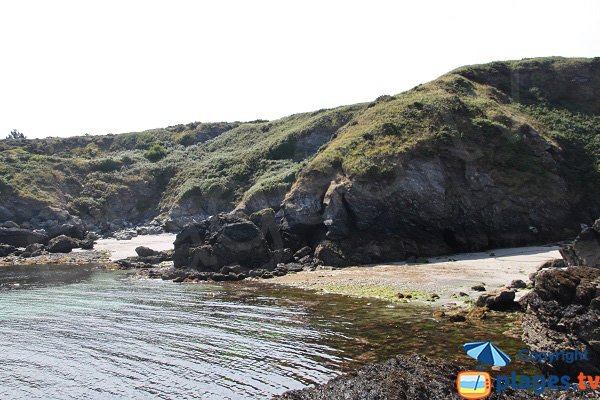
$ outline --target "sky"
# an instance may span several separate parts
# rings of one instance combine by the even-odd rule
[[[539,56],[600,57],[600,1],[435,1],[239,0],[190,1],[80,0],[17,0],[0,2],[0,138],[16,128],[31,138],[37,137],[130,132],[190,122],[239,121],[277,118],[295,113],[372,100],[383,94],[396,94],[431,80],[461,65]]]

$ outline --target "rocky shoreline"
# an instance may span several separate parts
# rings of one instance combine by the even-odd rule
[[[304,246],[279,226],[273,209],[266,209],[249,216],[240,211],[220,214],[187,226],[176,236],[173,249],[160,251],[143,246],[134,248],[137,255],[113,261],[107,252],[92,250],[97,236],[84,230],[77,230],[67,225],[52,234],[10,226],[0,228],[2,257],[0,265],[48,263],[81,263],[100,262],[107,266],[135,270],[138,278],[170,280],[177,283],[188,283],[236,281],[247,279],[267,279],[279,283],[278,277],[299,273],[334,274],[343,273],[339,260],[343,256],[338,249],[319,243],[316,247]],[[471,302],[444,304],[447,308],[434,310],[434,316],[459,323],[484,318],[489,311],[522,311],[523,340],[534,351],[552,351],[565,348],[587,350],[591,356],[586,362],[572,364],[548,363],[538,365],[544,373],[573,375],[582,370],[590,374],[600,374],[600,219],[590,227],[586,227],[574,241],[559,248],[563,259],[547,259],[529,275],[530,284],[517,278],[498,287],[472,286]],[[368,398],[391,399],[401,398],[428,399],[456,398],[451,383],[459,367],[439,361],[416,357],[398,357],[383,363],[368,365],[356,373],[335,379],[320,387],[285,393],[279,399],[357,399]],[[536,398],[525,392],[514,393],[490,398]],[[396,300],[421,300],[409,293],[396,293]],[[422,386],[422,376],[436,377],[433,384]],[[566,399],[563,394],[553,393],[544,398]],[[518,271],[522,276],[527,270],[521,266]],[[428,273],[436,273],[434,263]],[[500,279],[509,279],[510,275],[505,273]],[[413,265],[424,261],[414,259]],[[441,274],[440,279],[452,279]],[[410,268],[410,264],[396,268]],[[449,258],[448,263],[459,262]]]

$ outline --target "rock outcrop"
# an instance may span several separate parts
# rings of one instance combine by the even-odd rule
[[[600,268],[600,219],[595,221],[592,227],[585,228],[576,238],[572,244],[562,247],[560,251],[563,258],[569,266],[581,266],[596,267]]]
[[[587,267],[569,267],[564,270],[560,269],[541,270],[535,277],[533,290],[520,301],[526,312],[523,321],[523,339],[533,351],[553,352],[563,350],[587,350],[590,359],[569,364],[561,361],[538,365],[546,373],[575,375],[582,371],[591,375],[600,375],[600,269]]]
[[[325,384],[316,387],[290,391],[278,396],[274,396],[273,400],[363,400],[367,399],[388,400],[410,399],[415,400],[438,400],[461,399],[456,390],[456,382],[457,374],[468,369],[442,360],[435,360],[415,355],[413,356],[400,356],[381,363],[367,365],[355,372],[335,378]],[[524,390],[514,390],[510,389],[499,395],[494,392],[487,398],[492,399],[538,399],[540,396]],[[552,396],[547,398],[561,398]]]
[[[29,229],[15,228],[0,228],[0,243],[9,245],[17,247],[25,247],[31,244],[35,243],[48,244],[49,238],[47,234],[41,232],[28,230]]]
[[[585,227],[573,243],[562,247],[561,253],[566,261],[556,260],[546,263],[535,273],[530,276],[534,286],[532,291],[519,301],[526,312],[523,321],[523,339],[533,351],[553,352],[563,350],[586,350],[589,359],[570,363],[560,360],[539,364],[540,368],[546,373],[575,375],[582,371],[590,375],[600,375],[600,270],[597,257],[600,253],[600,243],[597,239],[600,226],[600,219],[595,222],[591,228]],[[565,261],[569,266],[565,268]]]
[[[282,242],[271,215],[272,210],[263,213],[255,218],[256,224],[244,214],[240,212],[225,214],[219,214],[201,222],[188,225],[178,234],[174,243],[175,250],[173,260],[176,268],[190,268],[206,272],[217,272],[223,267],[231,265],[240,265],[247,269],[260,268],[272,269],[286,257],[291,258],[291,252],[281,249]]]
[[[79,242],[75,239],[64,235],[60,235],[52,239],[48,242],[48,246],[47,248],[49,252],[54,253],[68,253],[72,251],[72,249],[79,247]]]

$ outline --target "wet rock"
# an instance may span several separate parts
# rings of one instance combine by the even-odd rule
[[[500,311],[505,311],[514,310],[519,308],[519,304],[515,302],[515,292],[512,290],[501,290],[501,291],[493,293],[484,294],[479,297],[476,303],[476,307],[486,307],[491,310]]]
[[[57,237],[50,240],[48,244],[47,250],[51,253],[67,253],[71,252],[73,248],[77,248],[79,244],[77,240],[70,237],[63,235]]]
[[[47,244],[49,239],[47,235],[44,232],[27,230],[28,229],[14,228],[0,228],[0,243],[6,244],[17,247],[25,247],[29,245],[35,243]]]
[[[7,221],[0,224],[0,227],[7,228],[20,228],[19,224],[18,224],[13,221]]]
[[[589,360],[579,360],[571,364],[559,360],[538,365],[544,373],[575,376],[581,371],[590,375],[600,375],[600,269],[587,267],[569,267],[565,270],[559,269],[542,270],[536,275],[534,289],[519,301],[525,310],[523,321],[523,341],[534,351],[548,351],[552,352],[562,349],[588,350]]]
[[[161,253],[159,252],[144,246],[140,246],[135,248],[135,252],[137,253],[139,257],[146,257],[158,255]]]
[[[367,399],[388,400],[408,399],[413,400],[461,400],[456,391],[456,379],[459,372],[470,368],[455,365],[443,360],[434,360],[418,355],[402,355],[381,363],[369,364],[354,372],[334,378],[325,384],[298,390],[289,391],[281,395],[272,397],[276,400],[363,400]],[[516,390],[508,389],[500,395],[494,392],[488,399],[538,399],[540,396],[524,390]]]
[[[579,266],[596,267],[600,268],[600,230],[596,229],[596,227],[600,226],[600,219],[598,219],[592,227],[585,228],[576,238],[572,244],[564,246],[559,250],[563,258],[569,266]]]

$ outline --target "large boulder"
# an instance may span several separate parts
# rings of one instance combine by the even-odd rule
[[[478,299],[476,303],[476,307],[486,307],[491,310],[500,311],[506,311],[518,309],[519,305],[515,301],[515,291],[513,290],[504,289],[494,293],[490,293],[481,295]]]
[[[47,250],[52,253],[67,253],[71,252],[73,248],[79,247],[79,243],[78,240],[72,238],[64,235],[61,235],[57,237],[52,239],[48,243]]]
[[[600,219],[598,219],[592,227],[585,228],[570,245],[563,246],[560,250],[561,254],[567,263],[572,266],[577,266],[600,267]]]
[[[272,251],[266,238],[261,229],[244,215],[240,213],[222,213],[201,222],[186,226],[181,233],[177,235],[174,245],[175,249],[173,260],[176,267],[181,268],[193,268],[203,271],[216,272],[224,266],[238,264],[248,268],[261,266],[270,263],[272,256]]]
[[[52,238],[63,235],[78,239],[84,239],[86,234],[86,229],[82,223],[75,223],[71,222],[58,225],[48,229],[48,235]]]
[[[149,248],[144,246],[140,246],[136,248],[135,247],[135,251],[139,257],[145,257],[154,256],[160,254],[160,252]]]
[[[0,243],[11,245],[17,247],[25,247],[31,244],[36,243],[47,244],[49,239],[45,233],[18,228],[0,228]]]
[[[570,364],[560,360],[539,365],[544,372],[551,374],[566,374],[574,376],[581,371],[589,375],[600,375],[600,269],[587,267],[569,267],[565,270],[559,269],[542,270],[534,276],[534,289],[520,301],[525,311],[523,322],[523,340],[533,351],[546,352],[554,352],[567,349],[588,351],[589,360],[580,360]]]

